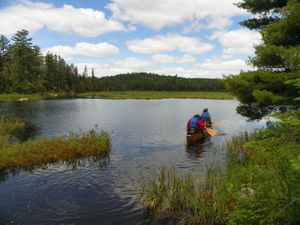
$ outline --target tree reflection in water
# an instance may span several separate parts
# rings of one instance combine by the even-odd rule
[[[248,104],[241,104],[236,108],[237,113],[243,116],[248,118],[248,121],[259,120],[268,115],[272,113],[278,112],[282,112],[283,113],[295,108],[295,106],[281,106],[269,105],[267,106],[255,103],[250,103]]]

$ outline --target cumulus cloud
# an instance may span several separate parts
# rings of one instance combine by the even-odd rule
[[[99,63],[78,63],[74,65],[78,67],[78,70],[81,74],[86,66],[91,69],[92,68],[94,69],[95,73],[96,76],[100,77],[104,76],[121,74],[125,73],[134,72],[151,71],[154,67],[156,65],[152,62],[147,60],[143,60],[133,57],[129,57],[122,60],[112,60],[106,63],[101,64]]]
[[[129,58],[119,61],[111,61],[105,64],[89,63],[85,64],[85,63],[76,64],[81,72],[82,72],[86,64],[90,68],[94,68],[96,76],[100,77],[110,75],[114,75],[123,73],[134,72],[151,72],[159,74],[170,75],[176,75],[184,77],[203,78],[222,78],[223,75],[238,74],[242,70],[244,71],[253,70],[253,68],[246,64],[245,60],[237,59],[225,59],[221,57],[213,57],[205,60],[204,62],[187,67],[177,64],[177,66],[172,66],[172,65],[160,67],[159,64],[149,61],[145,60],[141,60],[134,58]]]
[[[134,25],[138,24],[151,29],[159,30],[165,27],[172,26],[181,25],[185,23],[192,23],[195,21],[203,21],[205,28],[212,28],[223,29],[231,23],[230,17],[231,18],[235,16],[246,15],[246,11],[238,8],[233,4],[238,2],[240,0],[212,0],[208,1],[204,0],[160,0],[114,0],[106,7],[111,10],[114,18],[118,20],[128,22]],[[198,29],[197,25],[193,25]]]
[[[159,35],[151,38],[147,38],[142,40],[138,39],[127,41],[127,45],[128,49],[134,52],[146,54],[152,54],[166,52],[170,52],[176,50],[178,50],[184,53],[191,54],[201,54],[211,50],[215,47],[208,43],[203,43],[198,39],[186,36],[175,34],[170,34],[166,35]]]
[[[152,55],[152,61],[156,63],[163,64],[172,64],[170,63],[182,64],[194,62],[196,60],[193,56],[186,54],[182,55],[184,56],[178,57],[176,59],[176,57],[166,54],[154,54],[156,55]]]
[[[137,68],[135,69],[143,68],[147,69],[148,68],[152,68],[153,64],[151,61],[139,59],[134,57],[130,57],[123,60],[113,61],[112,62],[113,65],[116,66],[123,68]]]
[[[59,8],[51,4],[27,1],[22,1],[22,3],[5,8],[0,9],[0,33],[6,35],[12,35],[18,30],[25,29],[31,32],[35,32],[45,27],[52,31],[69,34],[79,35],[89,37],[95,37],[107,32],[120,31],[124,31],[127,29],[119,22],[112,19],[107,19],[104,12],[88,8],[76,8],[70,5],[65,5]]]
[[[228,55],[240,55],[253,56],[255,51],[254,46],[261,43],[261,36],[259,32],[249,30],[245,29],[237,29],[239,30],[234,30],[222,33],[216,34],[218,33],[212,34],[217,38],[218,38],[223,47],[223,54]]]
[[[68,60],[72,59],[74,56],[78,56],[99,57],[110,56],[115,55],[119,53],[119,49],[115,46],[106,42],[95,44],[83,42],[78,43],[73,47],[69,46],[64,46],[60,45],[47,48],[46,48],[42,50],[43,54],[45,54],[48,52],[59,55],[64,58]]]

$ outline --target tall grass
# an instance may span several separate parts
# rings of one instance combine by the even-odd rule
[[[99,131],[98,128],[85,132],[77,132],[69,133],[69,135],[51,138],[41,138],[34,140],[29,140],[19,143],[11,143],[10,140],[12,136],[17,135],[21,132],[24,132],[27,125],[23,120],[17,119],[9,119],[4,117],[0,117],[0,170],[16,167],[29,166],[62,160],[71,159],[86,156],[106,155],[109,153],[111,144],[110,138],[108,133],[103,131]]]
[[[3,116],[1,116],[0,119],[0,136],[13,135],[14,135],[25,130],[26,126],[26,124],[23,120],[19,119],[10,119]]]
[[[196,179],[190,174],[180,175],[173,167],[170,169],[162,168],[156,178],[145,183],[141,198],[142,203],[150,214],[155,215],[163,213],[176,218],[186,224],[300,224],[300,153],[300,140],[296,134],[299,129],[300,109],[298,114],[291,114],[276,126],[264,129],[256,133],[242,133],[226,142],[227,161],[225,166],[218,161],[208,166],[206,174],[203,179]],[[286,126],[291,119],[293,126]]]
[[[35,140],[31,140],[21,143],[8,146],[5,146],[0,149],[0,169],[5,169],[13,167],[25,166],[32,165],[40,164],[81,157],[85,156],[104,155],[108,155],[110,148],[110,139],[108,133],[101,131],[91,130],[87,132],[71,133],[67,136],[63,137],[56,137],[51,139],[47,138],[42,138]]]

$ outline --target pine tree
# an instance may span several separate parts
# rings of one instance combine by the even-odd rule
[[[241,102],[249,105],[264,106],[292,105],[298,107],[300,102],[296,100],[299,96],[300,90],[297,84],[300,77],[300,2],[296,0],[282,1],[273,1],[245,0],[238,5],[252,12],[258,12],[262,15],[261,20],[264,16],[268,18],[268,22],[262,26],[259,22],[254,27],[259,28],[262,35],[263,43],[255,47],[255,56],[248,61],[253,65],[259,69],[257,71],[249,72],[243,72],[238,76],[231,76],[227,77],[225,83],[229,91],[236,95]],[[265,2],[273,2],[270,5]],[[247,21],[246,26],[250,26],[249,25]]]

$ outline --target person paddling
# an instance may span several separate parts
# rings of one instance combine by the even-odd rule
[[[198,114],[197,114],[192,117],[192,118],[188,120],[187,127],[187,133],[190,134],[194,134],[198,132],[202,132],[206,129],[206,125],[202,120],[200,115]]]
[[[202,121],[207,125],[212,125],[212,120],[210,115],[208,111],[208,108],[204,108],[203,113],[202,111],[201,117]]]

